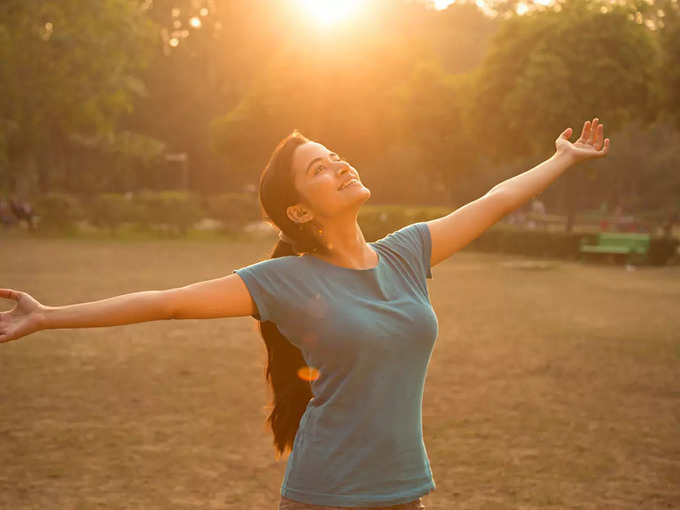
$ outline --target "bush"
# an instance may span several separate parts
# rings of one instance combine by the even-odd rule
[[[173,234],[186,234],[190,227],[204,216],[204,212],[196,195],[190,192],[170,190],[156,191],[144,190],[137,194],[133,199],[139,207],[139,213],[143,221],[147,224],[167,224]]]
[[[240,230],[247,223],[255,221],[262,220],[262,215],[257,197],[249,193],[238,193],[232,192],[206,196],[204,199],[204,206],[208,215],[212,218],[223,222],[227,230]]]
[[[677,238],[655,237],[650,238],[650,248],[648,254],[648,261],[653,265],[664,265],[676,255],[680,242]]]
[[[465,246],[463,250],[515,254],[539,257],[551,257],[575,260],[581,259],[580,242],[582,237],[592,237],[592,243],[596,242],[597,235],[578,232],[553,232],[542,230],[528,230],[497,223]],[[453,211],[449,208],[434,206],[430,207],[374,206],[364,205],[360,211],[358,220],[367,241],[373,241],[408,224],[439,218]],[[653,265],[664,265],[673,257],[680,242],[676,239],[667,239],[660,236],[651,236],[649,252],[646,257],[646,263]]]
[[[476,251],[496,252],[545,257],[556,257],[572,259],[577,259],[580,255],[580,241],[584,234],[577,232],[552,232],[541,230],[528,230],[515,228],[497,224],[486,231],[480,236],[467,245],[466,248]]]
[[[495,225],[467,245],[466,249],[479,251],[509,253],[545,257],[553,257],[576,260],[580,260],[582,256],[580,249],[581,238],[587,238],[589,244],[597,244],[597,234],[586,234],[575,232],[552,232],[537,230],[522,230],[501,225]],[[668,239],[658,236],[650,236],[650,247],[646,256],[637,258],[647,264],[656,265],[665,265],[674,254],[680,241],[676,239]],[[623,256],[616,259],[620,261],[626,261],[627,257]]]
[[[360,210],[358,218],[358,222],[367,241],[373,241],[379,239],[392,232],[402,227],[415,222],[424,221],[440,217],[451,212],[450,208],[437,206],[415,207],[406,207],[398,205],[364,205]]]
[[[118,226],[124,222],[131,222],[138,221],[140,213],[138,204],[132,200],[132,195],[121,194],[117,193],[103,193],[95,196],[88,204],[88,216],[93,225],[109,229],[110,233],[115,233]]]
[[[80,200],[75,195],[59,192],[48,192],[37,196],[34,202],[34,208],[36,213],[39,218],[39,228],[50,230],[61,228],[73,227],[75,222],[85,218],[85,210]]]

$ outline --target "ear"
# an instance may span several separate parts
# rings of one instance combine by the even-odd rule
[[[299,224],[305,223],[309,221],[313,218],[313,213],[302,204],[299,203],[294,205],[289,206],[286,211],[288,218],[292,221]]]

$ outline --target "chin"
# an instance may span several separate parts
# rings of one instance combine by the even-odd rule
[[[361,194],[360,198],[357,199],[358,202],[362,204],[368,200],[371,196],[371,190],[365,187],[365,192]]]
[[[353,209],[359,207],[368,200],[371,196],[371,192],[368,188],[364,187],[361,192],[357,192],[352,195],[355,195],[347,200],[344,207],[349,207]]]

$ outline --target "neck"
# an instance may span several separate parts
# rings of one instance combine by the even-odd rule
[[[337,265],[359,269],[375,267],[377,254],[368,245],[358,224],[356,213],[348,216],[334,218],[323,222],[323,228],[322,239],[328,250],[327,254],[313,254],[317,257]]]

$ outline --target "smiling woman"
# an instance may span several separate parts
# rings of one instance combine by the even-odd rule
[[[355,15],[360,9],[365,0],[297,0],[301,7],[314,21],[326,26],[334,25]]]

